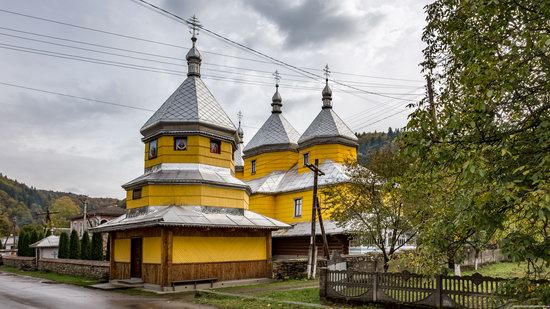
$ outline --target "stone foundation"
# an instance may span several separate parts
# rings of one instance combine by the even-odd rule
[[[306,277],[307,273],[307,260],[299,259],[294,259],[292,260],[276,260],[272,262],[272,271],[274,279],[284,279],[282,280],[291,279],[301,279]]]
[[[34,270],[36,269],[35,262],[35,258],[33,257],[28,257],[8,256],[4,256],[3,258],[2,256],[2,261],[3,265],[14,267],[25,270]]]

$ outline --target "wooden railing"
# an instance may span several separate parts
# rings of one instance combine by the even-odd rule
[[[322,298],[335,301],[356,302],[376,302],[431,306],[439,308],[500,308],[506,306],[511,300],[503,294],[503,285],[507,279],[485,277],[477,273],[471,276],[458,277],[452,276],[429,276],[413,274],[408,272],[394,273],[373,273],[349,271],[337,271],[324,268],[320,270],[320,293]]]

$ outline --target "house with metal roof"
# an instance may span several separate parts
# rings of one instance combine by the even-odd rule
[[[288,224],[264,214],[250,210],[251,187],[236,175],[236,160],[235,154],[242,145],[242,130],[236,127],[201,79],[200,72],[202,57],[197,47],[194,26],[191,48],[187,54],[188,72],[186,79],[141,128],[142,140],[144,144],[144,173],[123,185],[127,193],[126,203],[127,209],[124,215],[91,229],[92,232],[107,232],[110,238],[110,280],[124,280],[135,278],[165,290],[172,290],[177,284],[192,284],[203,281],[221,281],[271,277],[271,231],[290,228]],[[298,137],[293,135],[292,142],[296,142]]]
[[[319,188],[345,183],[349,180],[345,170],[345,162],[357,160],[358,138],[332,109],[332,91],[328,84],[328,67],[326,67],[327,79],[322,94],[322,109],[301,136],[283,114],[282,96],[279,91],[278,74],[276,73],[276,91],[272,98],[272,107],[271,114],[259,130],[243,149],[243,172],[236,175],[250,187],[251,192],[249,209],[253,211],[284,222],[293,226],[289,230],[273,232],[273,257],[293,257],[306,256],[309,245],[310,228],[312,215],[314,174],[306,165],[319,161],[319,168],[325,175],[319,178]],[[348,253],[349,241],[347,233],[330,220],[330,213],[325,212],[325,227],[330,250],[337,250],[344,254]],[[319,205],[323,206],[323,197],[321,193]],[[318,249],[323,248],[319,243]],[[317,232],[321,233],[318,226]]]
[[[51,235],[44,238],[28,246],[31,248],[35,248],[36,252],[36,257],[38,260],[43,259],[58,259],[59,240],[59,236]]]

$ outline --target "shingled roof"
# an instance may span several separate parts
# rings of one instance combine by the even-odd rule
[[[200,78],[194,75],[188,77],[150,118],[141,129],[141,133],[159,123],[197,123],[213,125],[220,128],[236,131],[236,127],[231,120]]]
[[[348,140],[353,143],[353,142],[357,143],[358,139],[354,133],[334,111],[330,108],[326,108],[321,110],[321,111],[306,130],[297,143],[301,145],[316,138],[321,138],[340,137]]]
[[[282,114],[278,113],[273,113],[266,121],[246,146],[243,151],[245,155],[247,155],[254,150],[260,150],[259,148],[268,146],[296,148],[300,135],[298,132]]]

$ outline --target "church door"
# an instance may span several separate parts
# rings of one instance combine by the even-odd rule
[[[130,273],[132,278],[141,278],[142,274],[141,275],[142,263],[142,239],[140,238],[132,238],[131,241],[131,266]]]

